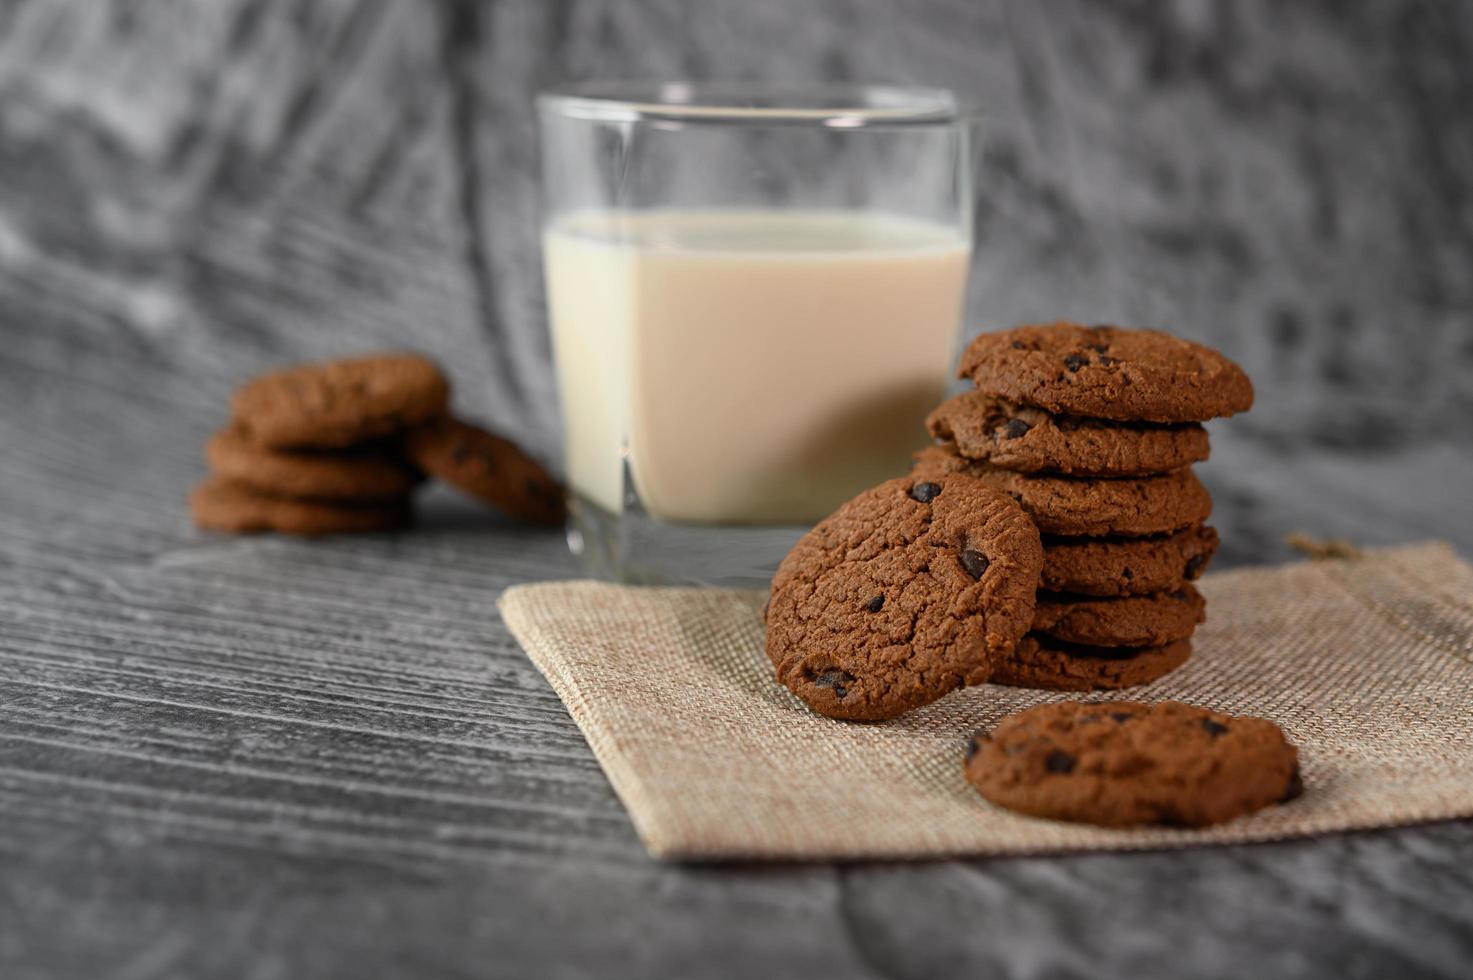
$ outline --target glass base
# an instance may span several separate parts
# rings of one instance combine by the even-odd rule
[[[576,493],[571,500],[567,534],[570,550],[580,558],[587,573],[601,579],[633,584],[688,584],[743,588],[767,588],[778,565],[809,527],[805,526],[688,525],[664,523],[650,516],[632,500],[621,514],[612,513]]]

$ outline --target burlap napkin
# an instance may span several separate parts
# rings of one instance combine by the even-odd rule
[[[580,581],[514,587],[499,602],[504,619],[562,699],[586,736],[652,856],[683,859],[792,859],[974,855],[1146,848],[1266,840],[1473,815],[1473,571],[1440,543],[1274,568],[1249,569],[1208,576],[1201,584],[1210,606],[1188,665],[1150,686],[1114,695],[1126,699],[1175,699],[1276,720],[1300,747],[1306,794],[1295,802],[1214,828],[1113,830],[1014,815],[982,800],[962,779],[963,737],[1015,710],[1064,696],[988,685],[967,689],[892,722],[865,725],[815,716],[775,682],[762,646],[761,593],[703,589],[639,588]]]

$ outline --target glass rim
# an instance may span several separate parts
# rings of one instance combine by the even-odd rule
[[[538,111],[575,119],[603,122],[726,125],[789,125],[843,129],[891,127],[952,126],[974,121],[977,112],[943,88],[856,84],[736,82],[656,82],[594,81],[552,88],[537,94]]]

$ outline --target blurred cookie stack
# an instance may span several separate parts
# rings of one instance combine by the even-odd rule
[[[309,536],[400,527],[409,522],[413,494],[430,474],[517,519],[542,524],[561,524],[565,513],[561,488],[538,463],[506,439],[449,416],[450,384],[436,364],[414,353],[391,353],[296,366],[260,376],[234,391],[230,424],[210,438],[204,450],[211,474],[189,497],[194,521],[203,528],[231,533],[270,531]]]
[[[1205,614],[1205,601],[1192,584],[1217,550],[1217,533],[1206,524],[1212,500],[1189,466],[1208,457],[1209,443],[1202,421],[1247,410],[1254,399],[1251,384],[1241,368],[1214,350],[1156,331],[1057,323],[981,335],[964,352],[959,373],[976,387],[939,405],[927,421],[937,444],[917,454],[914,476],[966,472],[1016,498],[1043,534],[1044,566],[1033,627],[992,682],[1054,690],[1112,689],[1145,684],[1177,668],[1191,655],[1191,635]]]

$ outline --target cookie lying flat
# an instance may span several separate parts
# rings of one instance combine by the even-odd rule
[[[1176,592],[1151,595],[1104,598],[1043,592],[1038,595],[1032,631],[1063,642],[1104,647],[1136,647],[1159,646],[1190,637],[1205,617],[1205,600],[1193,586],[1185,585]]]
[[[912,476],[932,480],[945,473],[963,472],[1015,498],[1044,534],[1093,537],[1108,535],[1139,536],[1170,532],[1203,522],[1211,513],[1211,497],[1190,468],[1150,477],[1111,479],[1090,479],[1018,473],[952,454],[943,447],[931,446],[917,453]]]
[[[1193,526],[1169,535],[1133,538],[1076,538],[1044,536],[1045,558],[1040,587],[1049,590],[1099,596],[1144,595],[1178,590],[1185,582],[1198,579],[1217,551],[1219,541],[1216,529],[1206,526]]]
[[[1292,799],[1302,793],[1297,752],[1275,723],[1258,718],[1228,715],[1177,702],[1146,704],[1130,702],[1092,703],[1068,702],[1042,705],[1006,717],[989,733],[979,733],[969,742],[964,776],[989,802],[1037,817],[1121,827],[1142,825],[1203,826],[1219,823]]]
[[[393,501],[405,497],[422,479],[397,452],[384,448],[334,452],[287,451],[268,448],[251,442],[238,428],[228,428],[213,435],[204,448],[213,475],[271,496],[336,501]]]
[[[407,524],[410,512],[407,503],[350,505],[266,496],[215,476],[198,485],[190,495],[189,502],[194,522],[201,528],[229,533],[277,532],[310,537],[349,532],[375,531],[400,527]]]
[[[237,389],[232,400],[233,421],[255,443],[276,448],[339,448],[397,433],[446,414],[449,384],[434,362],[415,354],[395,353],[301,365],[263,375]]]
[[[405,453],[418,467],[517,519],[549,525],[561,524],[566,516],[564,490],[541,465],[510,441],[472,425],[453,419],[444,419],[410,432],[404,439]]]
[[[810,530],[784,559],[774,577],[768,613],[766,649],[780,681],[818,713],[843,719],[876,720],[894,717],[965,685],[983,682],[1031,624],[1042,553],[1036,529],[1014,501],[966,475],[949,474],[933,480],[894,479],[858,495]]]
[[[1008,686],[1060,691],[1078,691],[1123,689],[1147,684],[1164,676],[1184,664],[1191,656],[1191,641],[1186,639],[1155,647],[1106,648],[1072,644],[1031,633],[1025,636],[994,672],[990,682]]]
[[[963,353],[959,376],[971,378],[980,391],[1059,414],[1118,420],[1172,423],[1203,421],[1248,410],[1253,403],[1253,386],[1239,366],[1215,350],[1158,331],[1060,323],[1023,327],[978,336]]]
[[[929,415],[926,423],[933,436],[951,444],[957,454],[1018,472],[1048,472],[1087,477],[1127,477],[1167,472],[1208,458],[1210,448],[1207,432],[1200,424],[1164,425],[1115,423],[1094,419],[1053,415],[1041,409],[1023,406],[976,391],[967,391],[944,402]]]

